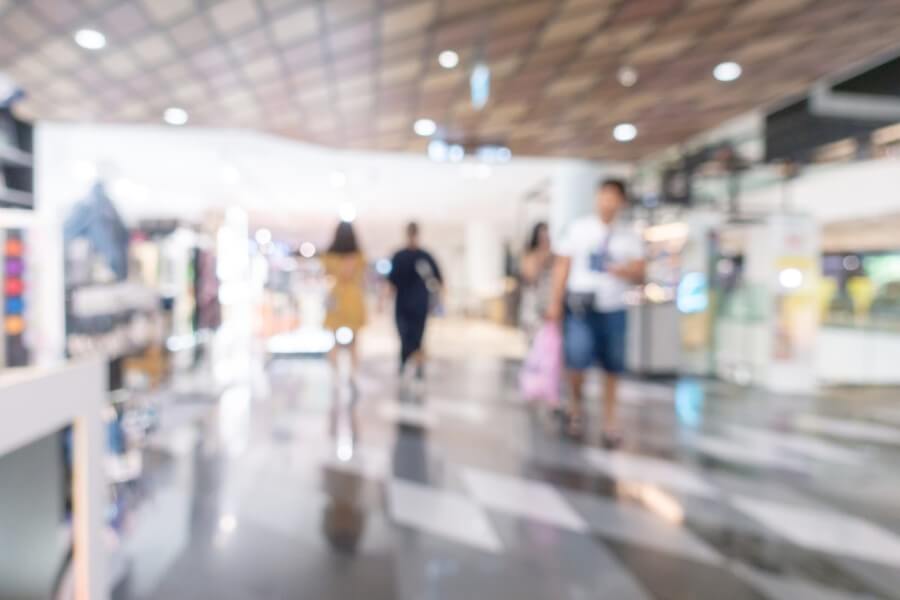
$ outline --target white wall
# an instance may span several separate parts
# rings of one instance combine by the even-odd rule
[[[842,165],[826,165],[808,168],[795,180],[783,186],[777,185],[747,193],[740,198],[740,207],[748,212],[771,212],[779,210],[786,196],[788,210],[809,214],[821,223],[891,214],[900,211],[900,158],[895,157]]]

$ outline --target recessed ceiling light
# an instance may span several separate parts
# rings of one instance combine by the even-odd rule
[[[638,132],[636,126],[630,123],[617,124],[613,131],[613,135],[614,139],[620,142],[630,142],[636,138]]]
[[[428,137],[434,134],[437,130],[437,125],[433,120],[425,118],[421,118],[414,122],[414,130],[417,135],[425,137]]]
[[[736,80],[742,76],[742,68],[738,63],[729,61],[718,64],[714,69],[713,72],[714,77],[719,81],[724,82],[731,82]]]
[[[188,113],[184,109],[176,107],[171,107],[166,109],[163,116],[165,122],[171,125],[180,126],[186,124],[189,119]]]
[[[439,54],[438,61],[441,66],[446,69],[452,69],[459,65],[459,57],[458,53],[452,50],[445,50]]]
[[[96,30],[90,29],[81,29],[74,34],[74,38],[77,44],[83,48],[91,50],[98,50],[104,48],[106,45],[106,38],[104,34]]]
[[[617,73],[617,78],[620,84],[625,87],[632,87],[637,83],[639,76],[637,71],[635,68],[628,66],[622,66]]]

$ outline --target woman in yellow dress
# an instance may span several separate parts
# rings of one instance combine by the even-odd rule
[[[355,381],[355,374],[358,364],[358,338],[360,329],[366,324],[366,311],[364,289],[366,261],[359,247],[355,233],[351,223],[343,222],[337,227],[333,242],[323,258],[323,264],[331,286],[327,302],[327,310],[324,327],[333,333],[338,343],[348,347],[351,353],[351,381]],[[333,365],[337,362],[337,344],[329,356]]]

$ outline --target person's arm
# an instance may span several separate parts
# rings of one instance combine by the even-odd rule
[[[641,283],[645,277],[646,263],[643,258],[639,258],[615,265],[610,266],[609,270],[611,274],[628,281],[632,283]]]
[[[635,234],[629,238],[629,243],[627,247],[627,256],[626,260],[610,266],[609,270],[611,274],[634,284],[640,283],[644,280],[646,268],[646,263],[644,257],[644,253],[643,240]]]
[[[433,272],[434,276],[441,285],[442,288],[444,284],[443,276],[439,267],[436,261],[430,253],[427,254],[427,259],[429,262]]]
[[[390,284],[389,286],[393,291],[398,287],[398,283],[397,279],[398,273],[396,266],[399,253],[394,255],[391,259],[391,269],[389,273],[385,276],[386,281]]]
[[[523,281],[529,284],[535,283],[539,277],[541,264],[540,259],[536,252],[529,252],[522,257],[520,268],[520,274]]]
[[[565,295],[568,281],[571,269],[571,257],[563,255],[555,257],[552,275],[550,297],[548,305],[546,317],[549,321],[556,322],[561,320],[564,312]]]

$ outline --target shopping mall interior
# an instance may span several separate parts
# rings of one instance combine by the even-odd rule
[[[900,0],[0,0],[0,596],[0,600],[339,600],[827,600],[900,600]]]

